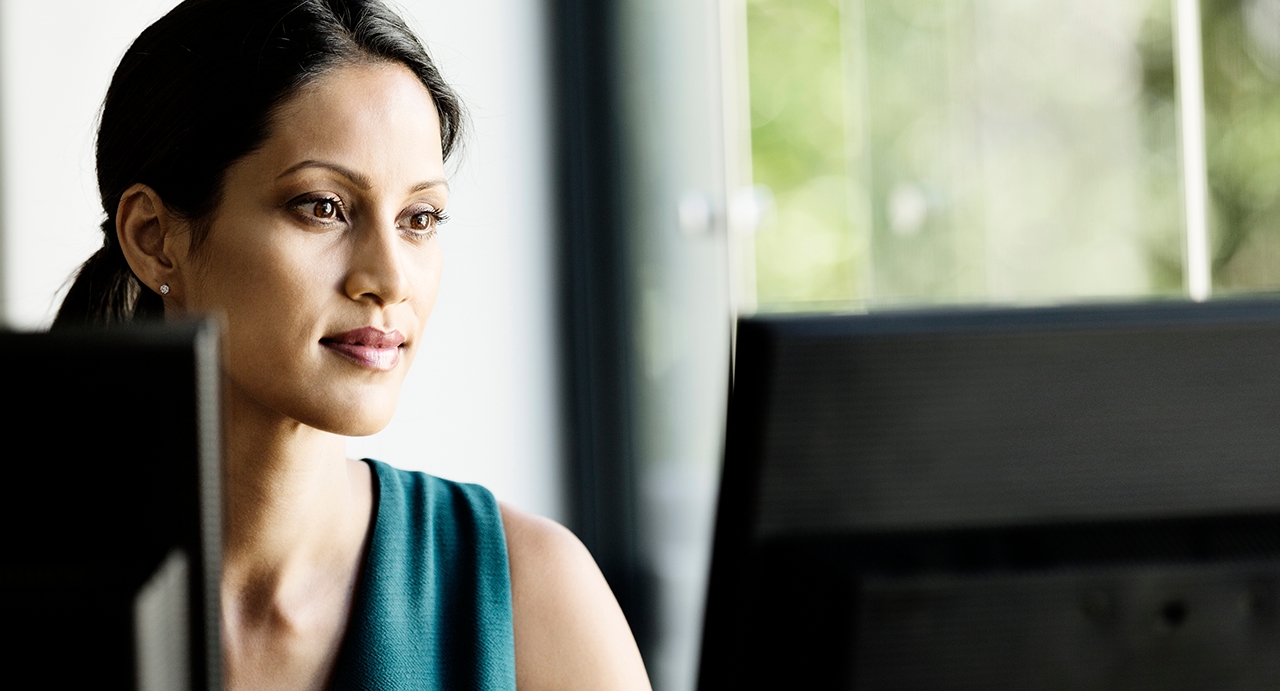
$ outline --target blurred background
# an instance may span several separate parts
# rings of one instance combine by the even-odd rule
[[[631,620],[658,691],[693,688],[736,315],[758,312],[861,311],[935,304],[1203,298],[1280,288],[1280,0],[506,0],[403,0],[398,3],[471,109],[473,134],[452,172],[451,222],[441,233],[447,271],[425,345],[392,426],[376,436],[349,441],[349,453],[490,487],[501,499],[567,523],[595,554]],[[68,275],[97,247],[99,217],[92,149],[97,113],[115,64],[132,38],[175,3],[171,0],[0,0],[0,315],[10,328],[39,329],[49,324]]]

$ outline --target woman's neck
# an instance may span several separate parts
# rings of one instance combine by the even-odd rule
[[[233,383],[224,384],[225,442],[223,484],[224,537],[223,596],[240,602],[226,603],[246,617],[271,616],[271,611],[253,612],[260,607],[270,611],[298,598],[314,595],[313,589],[333,587],[348,580],[349,571],[357,566],[370,519],[372,496],[368,466],[346,460],[343,438],[290,420],[244,395]]]
[[[222,630],[225,681],[228,689],[321,689],[327,686],[350,614],[365,541],[371,519],[372,485],[368,466],[345,459],[343,438],[289,420],[245,395],[232,382],[223,383],[225,438],[223,485],[224,535],[222,593]]]

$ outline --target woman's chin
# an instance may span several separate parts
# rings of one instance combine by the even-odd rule
[[[373,435],[383,430],[390,422],[394,410],[393,406],[386,410],[371,410],[367,408],[338,415],[326,415],[321,419],[308,423],[312,426],[325,431],[342,436],[353,437],[360,437]]]
[[[340,436],[357,437],[373,435],[385,428],[390,422],[395,411],[396,403],[394,398],[389,401],[377,397],[373,400],[353,401],[345,405],[328,405],[320,408],[310,407],[290,410],[286,408],[280,410],[286,415],[309,427]]]
[[[336,434],[349,437],[361,437],[370,436],[383,430],[390,421],[389,416],[386,420],[372,421],[361,425],[348,427],[342,431],[335,431]]]

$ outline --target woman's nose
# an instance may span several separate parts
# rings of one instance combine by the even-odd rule
[[[394,223],[370,222],[363,227],[357,227],[350,256],[350,264],[344,287],[346,294],[354,300],[372,300],[380,305],[395,304],[407,300],[410,295],[410,286],[402,255],[404,250],[403,241]]]

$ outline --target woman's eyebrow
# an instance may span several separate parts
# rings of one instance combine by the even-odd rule
[[[337,164],[321,160],[310,159],[294,164],[277,176],[278,180],[304,168],[321,168],[330,170],[348,179],[362,190],[368,190],[373,186],[368,177],[358,172]],[[422,191],[442,187],[448,191],[448,182],[442,178],[420,182],[412,186],[409,191],[410,194]]]
[[[410,188],[409,193],[413,193],[436,188],[444,188],[447,192],[449,188],[448,182],[444,179],[435,179],[422,182],[419,183]]]
[[[320,160],[311,159],[300,162],[283,171],[276,179],[278,180],[304,168],[321,168],[330,170],[348,179],[361,189],[366,190],[370,189],[372,185],[368,177],[362,174],[340,165]]]

